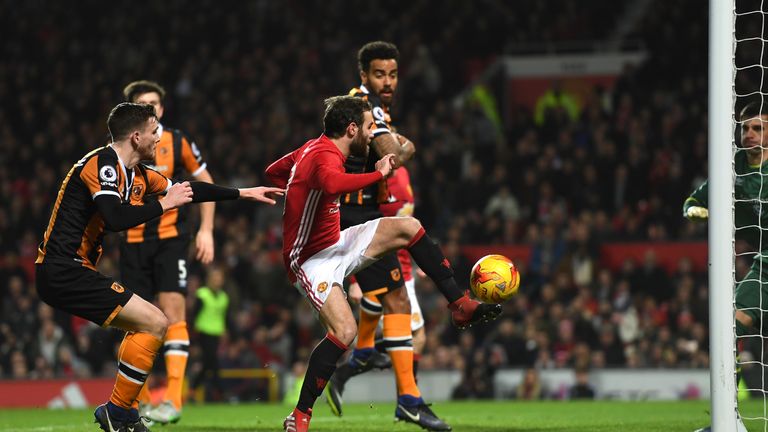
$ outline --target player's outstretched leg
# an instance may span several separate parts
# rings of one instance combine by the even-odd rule
[[[99,406],[94,413],[95,421],[106,432],[132,431],[136,432],[149,431],[146,425],[142,422],[137,410],[132,406],[151,369],[156,354],[162,344],[158,338],[148,333],[128,332],[125,337],[120,347],[118,355],[119,359],[117,379],[109,402]]]
[[[346,383],[352,377],[366,372],[373,369],[386,369],[392,366],[389,356],[375,349],[375,331],[381,317],[383,308],[375,296],[366,296],[361,299],[360,319],[358,325],[358,337],[356,347],[346,361],[339,365],[326,386],[326,400],[333,414],[340,417],[343,413],[343,402],[342,398]]]
[[[354,340],[357,332],[355,321],[340,284],[333,281],[324,303],[319,310],[320,319],[328,330],[326,336],[315,348],[310,356],[296,407],[290,415],[284,420],[283,427],[286,432],[303,432],[308,430],[314,404],[319,395],[323,393],[328,382],[336,369],[336,365],[339,359],[348,349],[348,344]]]
[[[378,220],[378,227],[374,238],[366,251],[366,256],[379,257],[386,253],[403,248],[407,249],[414,260],[419,266],[433,281],[444,297],[448,300],[453,324],[459,328],[467,328],[477,323],[495,320],[501,313],[502,309],[501,305],[482,303],[469,298],[468,290],[463,291],[457,286],[451,265],[440,249],[428,236],[418,220],[412,217],[385,217]]]
[[[414,423],[425,429],[433,431],[447,431],[452,429],[445,422],[437,417],[427,406],[415,381],[413,370],[413,349],[412,342],[411,317],[410,312],[405,314],[384,314],[383,342],[387,351],[391,357],[395,373],[398,396],[395,414],[396,419]],[[387,297],[397,293],[390,292]]]
[[[113,432],[129,431],[138,432],[150,431],[139,416],[138,410],[134,408],[138,395],[152,368],[155,357],[160,348],[168,326],[168,319],[158,308],[136,295],[132,295],[128,301],[111,321],[110,326],[127,331],[118,351],[118,370],[114,387],[108,402],[98,407],[94,413],[95,420],[104,431]]]
[[[185,295],[179,292],[159,292],[158,299],[161,308],[168,317],[170,322],[163,345],[164,356],[167,375],[167,386],[161,403],[147,413],[148,419],[161,424],[176,423],[181,419],[182,411],[182,391],[190,345],[188,329],[185,319]]]
[[[181,418],[182,411],[181,404],[182,385],[183,383],[189,346],[189,339],[187,334],[186,323],[182,322],[170,326],[164,344],[168,383],[167,390],[163,402],[148,411],[146,417],[153,421],[164,425],[170,423],[177,423]],[[172,337],[171,333],[175,330],[174,326],[182,327],[179,324],[183,325],[182,332],[186,335],[186,339],[169,339]]]

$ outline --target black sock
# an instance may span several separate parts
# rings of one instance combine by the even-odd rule
[[[347,347],[331,334],[327,334],[325,338],[317,345],[310,356],[307,369],[302,386],[297,407],[302,412],[307,413],[310,408],[312,408],[316,400],[322,393],[328,381],[335,371],[337,360],[346,352]]]
[[[437,287],[447,300],[452,303],[460,298],[464,295],[463,291],[458,287],[453,276],[454,274],[449,261],[445,257],[440,249],[426,234],[422,227],[415,236],[407,248],[413,259],[418,265],[435,283]]]

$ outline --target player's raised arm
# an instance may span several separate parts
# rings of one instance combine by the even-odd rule
[[[690,220],[696,221],[708,219],[708,181],[704,181],[685,201],[683,207],[683,216]]]
[[[276,204],[275,197],[285,195],[285,189],[273,187],[268,187],[258,186],[260,187],[244,188],[239,189],[240,194],[239,198],[265,203],[272,205]]]
[[[272,205],[276,203],[273,197],[283,195],[285,190],[281,188],[259,186],[250,188],[231,188],[203,182],[190,182],[193,194],[192,202],[222,201],[227,200],[243,199],[261,202]]]
[[[317,187],[323,190],[327,194],[333,195],[356,191],[372,184],[384,178],[391,170],[392,160],[395,155],[388,155],[381,159],[386,160],[390,162],[385,163],[381,161],[377,162],[377,171],[360,174],[350,174],[345,172],[339,160],[333,158],[331,152],[319,152],[314,159],[315,165],[313,187]],[[379,169],[380,162],[384,167]],[[386,170],[388,166],[389,171]]]
[[[411,159],[415,153],[415,144],[410,140],[406,137],[401,134],[395,134],[400,145],[400,156],[401,160],[406,161]]]
[[[390,133],[376,135],[373,139],[372,146],[376,152],[380,157],[385,155],[392,154],[394,158],[395,169],[399,167],[406,161],[411,159],[415,152],[415,147],[411,141],[404,137],[401,140],[401,135]]]
[[[274,185],[281,188],[286,188],[290,175],[291,170],[296,160],[296,154],[297,150],[285,155],[278,160],[269,165],[265,171],[265,174],[268,180]]]
[[[187,182],[180,184],[175,184],[169,188],[164,199],[150,202],[144,205],[138,205],[122,204],[120,197],[110,194],[105,194],[94,197],[94,201],[105,222],[105,226],[108,230],[118,232],[139,225],[161,215],[164,211],[181,206],[192,201],[192,190]]]

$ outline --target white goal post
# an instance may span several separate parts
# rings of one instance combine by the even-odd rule
[[[711,405],[712,431],[737,431],[737,411],[735,365],[736,356],[734,310],[735,254],[734,243],[734,174],[733,165],[735,145],[734,140],[734,109],[735,97],[734,88],[735,66],[734,62],[735,46],[735,0],[709,0],[709,137],[708,146],[709,172],[709,272]]]

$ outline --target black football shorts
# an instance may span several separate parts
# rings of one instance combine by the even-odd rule
[[[187,261],[189,240],[177,237],[163,240],[152,240],[139,243],[132,243],[122,242],[120,264],[121,276],[120,280],[126,286],[146,300],[151,302],[159,292],[178,292],[185,296],[187,292]]]
[[[36,266],[36,285],[39,298],[52,307],[91,321],[103,327],[108,326],[133,295],[133,292],[106,276],[98,272],[74,263],[69,264],[45,262]]]

